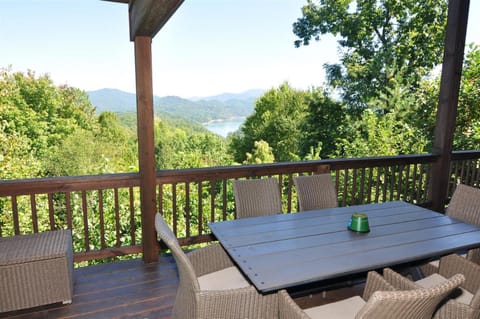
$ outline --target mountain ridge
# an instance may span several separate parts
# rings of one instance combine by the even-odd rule
[[[176,96],[154,96],[154,111],[156,116],[168,115],[168,116],[190,120],[200,123],[205,123],[213,120],[226,119],[234,117],[247,117],[253,112],[255,100],[264,94],[264,90],[254,89],[239,93],[225,93],[213,96],[187,99]],[[108,111],[119,113],[131,113],[136,112],[136,94],[112,88],[105,88],[93,91],[87,91],[90,101],[95,108],[97,113]]]

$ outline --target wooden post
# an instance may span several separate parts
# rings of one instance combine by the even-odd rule
[[[137,118],[138,146],[140,181],[142,227],[143,261],[147,263],[158,261],[158,252],[156,234],[154,227],[154,221],[156,209],[155,194],[156,184],[155,179],[154,128],[153,94],[152,75],[151,36],[137,36],[134,40],[135,50],[136,84]]]
[[[450,175],[451,155],[455,128],[455,124],[464,53],[466,31],[468,18],[469,0],[450,0],[448,3],[448,14],[442,70],[440,88],[433,147],[432,153],[440,155],[440,159],[433,165],[430,183],[430,188],[429,195],[434,210],[443,212],[446,204],[447,192]]]

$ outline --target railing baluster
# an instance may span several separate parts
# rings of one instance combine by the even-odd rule
[[[388,176],[389,168],[390,167],[386,166],[382,169],[384,169],[384,176],[382,188],[383,193],[382,196],[383,200],[381,201],[386,202],[387,200],[387,194]]]
[[[357,196],[357,169],[353,169],[353,173],[352,188],[351,186],[352,191],[351,195],[352,197],[351,202],[355,204],[358,204],[359,202]]]
[[[33,231],[34,233],[38,233],[38,221],[37,210],[36,199],[35,194],[30,194],[30,201],[31,207],[32,221]]]
[[[288,213],[292,212],[292,208],[293,202],[292,204],[293,192],[293,184],[294,186],[293,178],[293,174],[288,174],[288,178],[287,195],[287,211]],[[298,210],[297,208],[294,210]]]
[[[71,197],[70,192],[66,192],[65,195],[65,204],[67,216],[67,228],[72,230],[73,231],[72,215],[71,202]]]
[[[162,215],[164,210],[163,199],[164,199],[163,194],[164,185],[163,183],[159,183],[158,188],[158,204],[157,202],[158,208],[158,213],[159,211]]]
[[[118,188],[114,188],[114,204],[115,226],[115,233],[116,243],[116,247],[120,247],[121,245],[120,233],[121,229],[120,219],[119,204],[119,197]]]
[[[376,170],[377,173],[376,178],[376,184],[375,199],[375,203],[378,203],[380,198],[380,192],[381,194],[380,188],[381,180],[380,175],[381,177],[381,167],[377,167]]]
[[[411,165],[406,165],[405,168],[406,173],[405,180],[403,198],[403,200],[408,201],[410,201],[409,192],[409,187],[410,173]]]
[[[186,237],[190,237],[191,232],[190,227],[190,222],[191,218],[190,213],[190,184],[191,183],[187,182],[185,184],[185,203],[186,227]]]
[[[82,208],[84,232],[84,243],[86,251],[90,251],[89,232],[89,227],[87,211],[87,206],[86,191],[82,191],[81,194]]]
[[[419,202],[422,198],[421,196],[422,192],[423,178],[425,173],[424,170],[424,166],[422,165],[420,165],[419,170],[420,172],[418,182],[418,188],[419,196],[418,200]]]
[[[228,180],[224,179],[222,185],[222,211],[223,213],[222,220],[226,220],[227,218],[227,181]]]
[[[364,188],[365,182],[365,168],[361,168],[361,175],[360,180],[361,178],[360,185],[359,203],[360,204],[366,203],[365,202],[365,197],[364,193],[365,187]]]
[[[176,183],[173,183],[172,186],[172,212],[173,226],[173,230],[174,234],[178,237],[178,230],[177,226],[178,222],[177,209],[177,194]]]
[[[215,220],[215,206],[216,200],[215,202],[216,192],[216,187],[217,181],[215,180],[210,180],[210,222],[214,222]]]
[[[367,195],[367,199],[366,203],[368,204],[371,203],[372,190],[373,174],[374,168],[370,167],[369,169],[368,167],[368,180]]]
[[[130,236],[132,245],[136,245],[136,236],[135,231],[136,233],[135,213],[135,203],[134,190],[132,186],[130,186],[129,189],[129,199],[130,219]]]
[[[401,199],[402,191],[402,187],[403,167],[404,166],[400,165],[398,167],[398,175],[397,190],[396,194],[397,192],[396,200],[400,200]]]
[[[99,216],[100,236],[100,244],[102,249],[104,249],[107,247],[106,242],[105,235],[106,237],[105,230],[104,211],[103,190],[99,189],[101,190],[98,190],[98,202]]]
[[[14,231],[15,235],[19,235],[20,233],[19,221],[18,208],[17,196],[12,196],[12,211],[13,215]]]
[[[464,176],[465,172],[465,163],[466,161],[465,160],[461,162],[460,180],[461,183],[466,183],[465,174]]]
[[[431,170],[432,169],[430,165],[423,165],[426,166],[425,186],[424,189],[424,196],[422,200],[423,202],[427,201],[428,197],[429,193],[428,195],[429,188],[428,190],[428,181],[430,180]]]
[[[394,189],[395,183],[396,171],[395,166],[391,166],[390,183],[389,197],[389,201],[393,201],[394,197]]]
[[[340,174],[339,170],[336,170],[335,173],[335,189],[338,197],[340,186]]]
[[[466,178],[465,177],[466,184],[470,185],[472,180],[472,161],[470,160],[467,161]]]
[[[202,235],[203,233],[203,204],[202,187],[202,183],[200,180],[198,183],[198,235]]]
[[[343,195],[342,206],[345,206],[347,202],[348,187],[348,169],[344,169],[344,176],[343,191]]]
[[[48,212],[49,220],[50,230],[54,230],[55,228],[54,210],[53,199],[53,195],[52,193],[48,193],[47,198],[48,196]]]

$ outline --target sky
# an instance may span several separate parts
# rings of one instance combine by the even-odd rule
[[[307,0],[185,0],[178,10],[154,38],[152,42],[153,86],[154,94],[160,96],[174,95],[186,98],[211,96],[223,93],[239,93],[251,89],[269,89],[285,82],[298,89],[306,89],[324,84],[325,80],[324,64],[337,62],[337,44],[332,36],[323,36],[321,41],[312,43],[305,47],[295,48],[292,25],[301,15],[301,8]],[[134,45],[129,38],[128,5],[97,0],[0,0],[0,68],[11,67],[13,71],[34,70],[37,76],[48,74],[57,85],[65,84],[89,91],[105,88],[113,88],[135,93]],[[471,0],[467,42],[480,43],[480,0]]]

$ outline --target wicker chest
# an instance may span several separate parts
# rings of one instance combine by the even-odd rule
[[[42,305],[60,302],[68,303],[72,301],[73,289],[73,259],[71,230],[57,230],[39,233],[0,238],[0,312],[4,312],[34,307]]]

